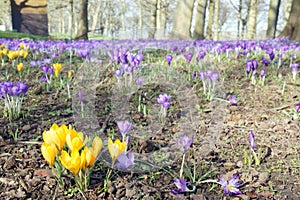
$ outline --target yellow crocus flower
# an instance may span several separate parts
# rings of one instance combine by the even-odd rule
[[[81,152],[80,157],[81,157],[81,161],[80,168],[84,171],[85,171],[88,165],[87,160],[87,156],[86,158],[87,154],[87,152],[88,150],[86,146]]]
[[[19,57],[20,55],[21,57],[26,58],[28,56],[28,52],[23,50],[22,49],[19,53]]]
[[[54,63],[56,64],[53,64],[55,76],[58,77],[58,75],[62,67],[62,64],[58,63]]]
[[[70,79],[72,76],[72,71],[68,71],[68,78]]]
[[[24,64],[23,63],[19,63],[17,66],[17,68],[18,72],[22,71],[23,67],[24,69]]]
[[[88,138],[86,135],[85,140],[82,132],[77,132],[77,131],[73,129],[71,130],[70,130],[66,136],[66,142],[68,146],[71,151],[79,151],[87,142]]]
[[[0,46],[0,48],[4,49],[5,48],[5,44],[3,42]]]
[[[14,52],[10,51],[7,53],[7,57],[11,60],[13,60],[15,57]],[[3,54],[4,54],[4,53],[3,52]]]
[[[86,161],[86,166],[84,167],[92,167],[96,159],[102,148],[102,141],[100,137],[96,136],[93,141],[92,146],[93,147],[86,147],[83,152],[85,153]]]
[[[53,166],[55,161],[55,158],[58,153],[58,149],[57,149],[55,144],[51,143],[53,144],[48,144],[44,142],[43,142],[41,147],[41,151],[44,158],[49,164],[51,166]]]
[[[108,150],[112,159],[113,163],[114,163],[117,158],[125,151],[126,147],[126,142],[123,142],[123,143],[118,139],[114,142],[113,143],[111,138],[109,138],[108,141]]]
[[[26,51],[24,51],[23,56],[23,58],[26,58],[28,56],[28,52]]]
[[[4,48],[3,51],[3,55],[7,56],[8,50],[9,49]]]
[[[79,170],[81,169],[81,157],[78,151],[72,151],[71,153],[71,157],[67,152],[63,150],[61,153],[61,156],[59,158],[60,161],[63,166],[70,171],[75,175],[77,175]]]
[[[62,125],[60,128],[57,124],[53,124],[49,131],[44,131],[43,134],[43,139],[46,143],[51,144],[55,144],[58,150],[61,151],[66,141],[66,137],[68,129],[67,129],[65,125]]]
[[[20,43],[19,46],[20,49],[24,49],[25,46],[24,43]]]
[[[97,157],[102,148],[103,144],[101,138],[97,136],[95,136],[92,143],[93,155],[94,153],[95,157]]]

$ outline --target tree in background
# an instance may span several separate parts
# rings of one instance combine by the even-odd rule
[[[250,6],[248,22],[247,33],[247,39],[255,39],[256,33],[256,28],[257,22],[256,24],[257,18],[257,8],[258,0],[250,0]]]
[[[10,0],[1,0],[0,3],[0,25],[2,25],[4,30],[12,30],[12,22],[11,5]]]
[[[88,0],[80,0],[79,5],[79,10],[78,17],[79,15],[78,23],[78,27],[77,32],[75,38],[76,39],[88,39],[88,14],[87,10],[88,4]]]
[[[300,40],[300,19],[299,21],[300,13],[300,1],[298,0],[293,0],[292,3],[292,5],[290,15],[287,23],[280,35],[281,36],[290,36],[292,40]]]
[[[207,0],[196,0],[197,2],[197,7],[195,19],[195,27],[194,31],[193,36],[194,39],[201,40],[205,38],[204,36],[205,30],[205,22],[206,16]]]
[[[281,0],[271,0],[268,14],[268,26],[266,36],[269,38],[275,38],[276,34],[276,30],[279,13]]]
[[[219,30],[220,24],[219,20],[220,6],[220,0],[215,0],[214,16],[214,24],[213,39],[215,40],[219,40]]]
[[[173,33],[176,39],[190,39],[191,37],[191,32],[190,34],[192,19],[193,16],[192,16],[194,4],[194,0],[178,0],[175,12],[175,20],[173,26]]]
[[[215,0],[210,0],[209,3],[209,16],[207,24],[206,33],[206,38],[210,40],[213,39],[213,24],[214,14]]]

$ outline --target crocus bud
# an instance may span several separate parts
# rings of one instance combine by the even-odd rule
[[[254,135],[252,131],[250,131],[249,136],[251,149],[254,151],[255,144],[255,140]]]

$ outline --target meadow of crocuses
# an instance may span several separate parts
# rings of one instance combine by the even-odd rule
[[[53,41],[0,39],[0,91],[1,101],[0,108],[1,124],[0,145],[0,197],[4,199],[193,199],[300,199],[300,159],[299,155],[300,113],[300,79],[298,69],[300,62],[300,43],[286,38],[264,40],[211,41],[149,40]]]

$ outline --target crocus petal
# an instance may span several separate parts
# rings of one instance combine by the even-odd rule
[[[109,138],[108,141],[108,149],[113,162],[117,159],[122,152],[124,152],[124,151],[126,147],[126,142],[123,142],[123,143],[118,139],[114,142],[113,143],[111,138]]]
[[[255,140],[254,135],[252,131],[250,131],[249,136],[250,141],[250,145],[253,151],[254,151],[255,144]]]
[[[102,148],[103,144],[101,138],[97,136],[95,136],[95,139],[94,137],[92,145],[94,155],[96,156],[94,157],[97,157]]]
[[[44,158],[49,164],[51,166],[53,166],[55,161],[55,158],[58,153],[58,151],[55,145],[56,144],[48,144],[44,142],[41,147],[41,151]]]
[[[225,178],[221,177],[221,179],[220,177],[218,181],[223,187],[227,185],[227,180]]]

